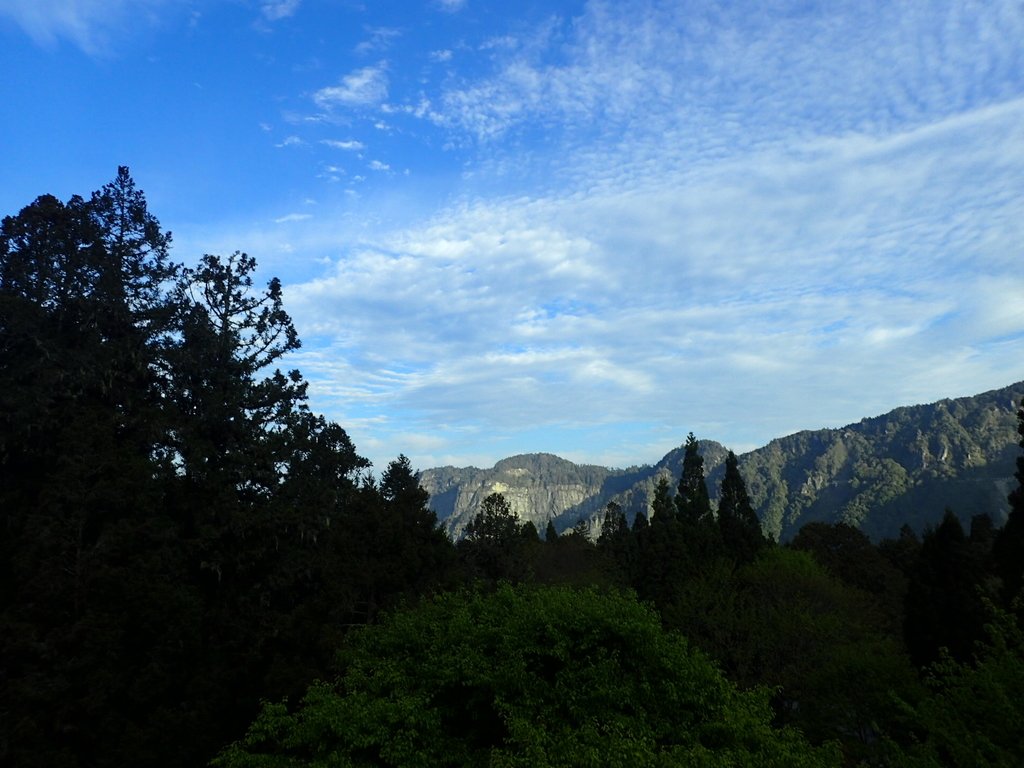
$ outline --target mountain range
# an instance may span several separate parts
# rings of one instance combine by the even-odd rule
[[[844,522],[859,528],[875,540],[897,536],[905,524],[919,533],[938,522],[949,507],[968,525],[974,515],[988,514],[998,527],[1004,523],[1009,508],[1005,497],[1014,485],[1015,461],[1020,452],[1016,410],[1024,395],[1024,381],[977,395],[905,407],[843,427],[800,432],[773,440],[764,447],[739,455],[739,468],[765,533],[785,542],[808,522]],[[489,469],[444,467],[424,470],[419,475],[420,484],[430,495],[430,505],[448,534],[459,539],[487,495],[500,491],[523,522],[532,521],[541,532],[551,520],[559,533],[584,522],[592,536],[598,535],[606,506],[612,501],[621,507],[631,525],[637,513],[650,514],[650,502],[659,479],[664,476],[675,489],[682,468],[682,444],[655,464],[618,469],[576,464],[549,453],[526,454],[503,459]],[[728,449],[713,440],[699,441],[711,502],[716,505]]]

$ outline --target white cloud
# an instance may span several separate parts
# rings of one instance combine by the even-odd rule
[[[368,30],[369,35],[368,39],[363,41],[356,46],[355,53],[360,55],[364,55],[378,51],[387,50],[397,38],[401,36],[400,30],[392,28],[382,27],[379,27]]]
[[[313,218],[312,214],[304,213],[292,213],[274,219],[274,223],[278,224],[289,223],[308,220]]]
[[[315,103],[322,108],[366,106],[379,103],[387,97],[388,87],[388,79],[385,62],[356,70],[342,78],[339,85],[322,88],[315,93],[313,97]]]
[[[293,16],[297,12],[302,0],[271,0],[268,2],[262,2],[261,11],[264,17],[270,21],[276,21]]]
[[[446,12],[453,13],[461,10],[467,5],[467,0],[435,0],[435,1],[440,9]]]
[[[755,445],[793,428],[835,425],[902,404],[968,393],[1024,377],[1024,365],[1008,362],[1001,373],[981,350],[998,342],[1007,361],[1024,358],[1024,317],[1012,297],[1023,288],[1011,280],[1024,231],[1024,101],[955,117],[884,138],[856,135],[798,151],[770,148],[694,169],[672,161],[650,167],[628,153],[577,160],[578,184],[563,193],[462,204],[419,226],[374,236],[335,261],[330,275],[289,288],[288,302],[302,334],[330,340],[324,357],[303,359],[302,368],[321,388],[321,402],[331,402],[331,382],[343,382],[348,414],[401,413],[412,423],[439,424],[437,435],[462,445],[458,430],[478,428],[481,434],[513,435],[525,425],[580,429],[642,420],[674,428],[667,449],[689,429],[739,445]],[[347,361],[339,380],[337,360]]]
[[[291,135],[285,138],[279,143],[274,146],[279,147],[300,146],[305,143],[299,136]]]
[[[6,16],[14,20],[37,44],[51,46],[61,39],[68,40],[90,55],[106,55],[113,41],[154,23],[163,8],[173,4],[168,0],[3,0],[0,4],[0,16]]]
[[[483,73],[449,82],[433,100],[438,107],[429,117],[447,128],[490,141],[518,127],[578,128],[590,121],[594,132],[621,137],[623,129],[658,133],[669,127],[691,136],[741,146],[764,139],[790,138],[789,132],[882,134],[956,113],[979,100],[997,102],[1019,94],[1019,41],[1024,33],[1024,13],[1014,0],[995,0],[984,12],[964,12],[956,2],[917,6],[902,4],[881,7],[842,0],[820,7],[769,6],[753,18],[743,6],[693,5],[682,11],[677,3],[592,1],[573,19],[557,19],[517,38],[506,38],[504,47],[486,46],[491,62],[477,68]]]
[[[357,140],[336,140],[324,139],[320,143],[335,149],[339,149],[349,151],[359,151],[365,149],[365,145],[361,142]]]
[[[996,0],[970,11],[953,1],[936,4],[768,4],[755,15],[742,5],[588,1],[576,18],[550,19],[479,44],[460,41],[458,66],[423,67],[413,88],[383,62],[351,73],[315,93],[320,109],[369,108],[377,128],[396,141],[427,137],[431,151],[440,145],[481,150],[452,153],[466,186],[446,186],[442,194],[467,195],[416,224],[397,174],[351,178],[349,187],[289,239],[296,252],[330,262],[317,278],[309,268],[286,288],[289,307],[307,344],[298,362],[312,381],[316,402],[353,431],[360,447],[415,438],[422,465],[513,452],[502,449],[527,430],[576,432],[578,455],[630,424],[628,459],[656,459],[658,454],[629,454],[629,446],[674,446],[689,429],[741,449],[794,429],[838,424],[902,404],[969,393],[1024,377],[1024,311],[1016,278],[1024,238],[1024,10],[1011,0]],[[357,140],[318,139],[327,148],[362,152]],[[255,234],[283,253],[279,229]],[[320,166],[331,181],[344,172],[336,166]],[[452,61],[449,50],[427,53],[435,61]]]

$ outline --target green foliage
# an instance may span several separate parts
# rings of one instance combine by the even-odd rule
[[[905,753],[893,745],[893,764],[925,768],[935,766],[1013,768],[1024,763],[1024,733],[1019,726],[1024,720],[1024,634],[1013,617],[989,603],[990,621],[986,628],[987,639],[976,648],[976,657],[972,662],[959,663],[946,654],[929,669],[928,694],[915,704],[906,703],[904,716],[912,723],[916,737]]]
[[[740,686],[767,685],[777,689],[774,704],[779,720],[799,726],[812,740],[841,739],[849,754],[863,757],[897,711],[890,694],[891,690],[914,690],[914,673],[894,639],[877,622],[877,615],[865,594],[846,587],[826,572],[806,553],[775,547],[767,549],[756,561],[734,571],[730,562],[721,560],[684,584],[675,601],[661,609],[666,626],[684,634],[719,662],[728,676]]]
[[[221,767],[319,765],[356,766],[368,765],[629,766],[803,766],[838,765],[838,756],[830,749],[811,749],[795,731],[770,727],[771,715],[764,692],[741,693],[725,681],[710,662],[678,636],[663,632],[657,616],[628,596],[562,588],[502,587],[492,594],[448,594],[354,635],[341,653],[343,674],[335,684],[317,683],[294,712],[282,704],[267,704],[243,740],[229,747],[214,764]]]
[[[810,552],[827,571],[845,584],[870,594],[887,631],[895,637],[901,636],[903,631],[904,603],[907,590],[907,577],[901,569],[892,563],[879,547],[875,547],[863,532],[845,523],[831,524],[816,522],[805,525],[789,545],[792,549]],[[913,532],[908,529],[908,539],[903,546],[914,546]],[[916,559],[916,552],[907,559]],[[898,542],[892,542],[890,547],[898,546]]]

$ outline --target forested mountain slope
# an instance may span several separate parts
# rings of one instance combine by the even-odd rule
[[[906,407],[836,429],[807,430],[771,441],[768,445],[740,456],[740,468],[764,530],[779,539],[788,540],[808,521],[847,522],[876,539],[895,536],[904,523],[919,531],[940,521],[947,506],[967,523],[974,514],[989,514],[997,526],[1006,520],[1006,495],[1012,486],[1015,457],[1018,453],[1015,410],[1024,394],[1024,382],[978,395]],[[491,469],[445,467],[425,470],[418,479],[431,496],[431,505],[448,532],[457,538],[489,493],[502,492],[522,521],[530,520],[542,531],[550,519],[560,532],[588,519],[596,536],[605,507],[611,501],[621,506],[631,524],[638,511],[647,514],[659,477],[666,476],[674,489],[679,477],[683,452],[680,446],[655,464],[621,470],[573,463],[549,454],[528,454],[501,460]],[[727,449],[714,441],[700,440],[710,495],[716,504]]]
[[[764,528],[786,540],[811,521],[847,522],[875,538],[895,536],[904,523],[919,531],[940,521],[947,506],[966,522],[975,514],[988,513],[998,527],[1005,521],[1008,509],[1006,497],[1013,484],[1014,463],[1018,453],[1015,410],[1024,392],[1024,382],[974,396],[903,408],[841,428],[804,432],[781,438],[741,458],[741,468]]]

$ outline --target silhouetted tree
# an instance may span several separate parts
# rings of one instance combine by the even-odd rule
[[[749,498],[744,481],[738,470],[738,459],[731,450],[726,459],[724,476],[722,480],[717,520],[720,533],[725,549],[740,563],[751,561],[766,543],[759,522]]]
[[[43,195],[0,227],[0,603],[0,762],[27,765],[127,763],[141,741],[149,740],[157,751],[161,740],[139,723],[138,712],[163,704],[168,689],[177,685],[173,670],[193,644],[194,607],[181,586],[185,562],[162,508],[165,492],[162,354],[172,333],[173,305],[159,289],[177,271],[167,258],[170,235],[161,231],[124,167],[115,180],[85,200],[75,195],[66,204]],[[149,685],[143,690],[136,675],[145,669]]]
[[[704,523],[712,520],[710,500],[705,481],[703,457],[700,455],[698,442],[692,431],[687,437],[684,448],[683,466],[675,501],[680,518],[687,522]]]
[[[554,525],[553,520],[549,519],[546,526],[544,540],[549,543],[554,543],[558,539],[558,535]]]
[[[676,512],[668,480],[665,476],[660,476],[654,491],[654,495],[651,504],[651,521],[659,524],[663,524],[675,518]]]
[[[501,580],[519,580],[525,577],[524,542],[518,517],[501,493],[492,493],[483,500],[480,509],[467,526],[464,539],[458,543],[458,548],[472,577],[495,583]]]
[[[0,225],[0,764],[36,766],[202,765],[251,718],[261,697],[294,694],[328,668],[346,625],[373,619],[376,612],[442,584],[454,555],[405,459],[390,465],[379,487],[361,474],[367,466],[341,427],[309,412],[301,374],[274,369],[280,358],[300,345],[276,279],[257,290],[253,258],[205,256],[195,269],[183,270],[168,261],[169,234],[162,231],[125,168],[89,200],[42,197]]]
[[[917,565],[911,575],[907,594],[905,618],[905,638],[912,659],[920,666],[938,659],[940,648],[947,648],[954,658],[962,662],[969,659],[975,643],[982,638],[986,615],[983,598],[989,586],[986,563],[968,540],[957,516],[948,509],[939,527],[925,535]]]
[[[1009,495],[1010,513],[1006,523],[999,532],[993,544],[993,554],[997,572],[1002,581],[1002,595],[1007,606],[1020,594],[1024,580],[1024,453],[1016,458],[1016,477],[1018,484]],[[1017,413],[1018,421],[1018,431],[1021,436],[1020,445],[1024,450],[1024,399]]]

